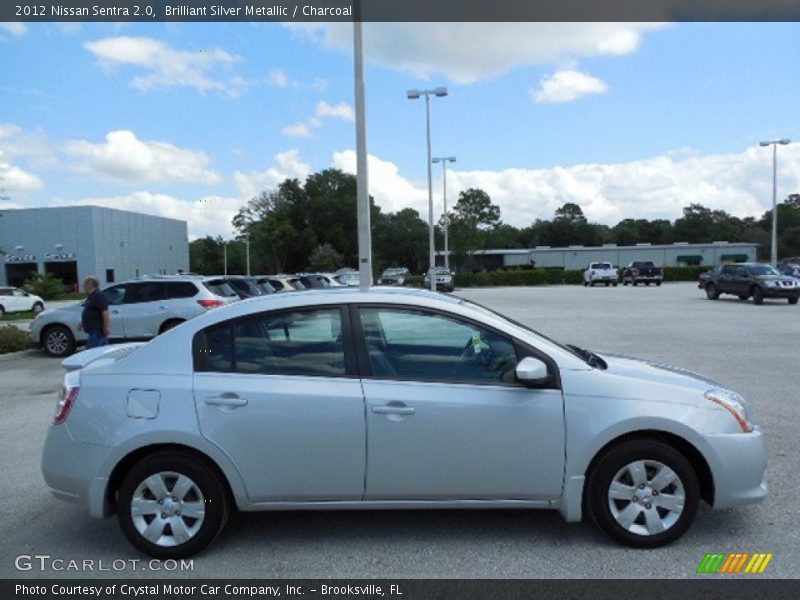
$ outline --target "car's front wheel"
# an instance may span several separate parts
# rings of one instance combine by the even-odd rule
[[[705,289],[708,300],[717,300],[719,297],[719,293],[717,287],[714,283],[708,283]]]
[[[700,497],[698,478],[692,466],[682,454],[666,443],[648,439],[635,439],[617,445],[601,455],[588,476],[586,493],[587,507],[592,519],[601,531],[622,544],[642,548],[650,548],[666,545],[680,538],[689,528],[697,513]]]
[[[229,506],[225,485],[216,470],[193,456],[171,452],[150,456],[137,463],[124,477],[119,490],[118,518],[123,532],[134,547],[147,554],[160,559],[171,559],[187,557],[204,549],[221,533],[227,521]]]
[[[764,297],[762,289],[758,286],[754,286],[752,289],[752,297],[754,305],[762,305],[763,303]]]
[[[75,352],[76,344],[75,339],[71,331],[66,326],[60,325],[54,325],[49,327],[43,332],[42,339],[42,347],[47,354],[54,357],[63,357],[71,355]]]

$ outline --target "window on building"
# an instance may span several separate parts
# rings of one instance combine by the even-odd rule
[[[115,281],[115,276],[114,269],[106,269],[106,282],[109,283],[114,283]]]

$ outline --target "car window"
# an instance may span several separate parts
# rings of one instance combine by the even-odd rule
[[[747,277],[747,272],[745,268],[743,267],[737,267],[735,270],[735,275],[738,277]]]
[[[106,299],[109,305],[120,305],[125,301],[127,288],[127,285],[116,285],[106,289],[102,292]]]
[[[0,296],[7,296],[11,295],[12,291],[12,289],[10,288],[0,288]]]
[[[724,265],[721,270],[721,274],[726,275],[732,275],[736,272],[736,267],[733,265]]]
[[[162,282],[153,281],[151,282],[146,282],[129,284],[127,292],[124,299],[124,304],[142,303],[158,301],[164,299],[164,290]]]
[[[238,295],[232,287],[228,283],[223,280],[212,280],[204,282],[204,285],[210,292],[216,295],[224,297],[238,297]]]
[[[411,380],[452,382],[514,384],[518,357],[512,339],[470,322],[437,313],[410,309],[366,308],[359,309],[367,353],[375,377]]]
[[[14,291],[13,289],[13,296],[20,297],[26,297],[28,294],[24,291],[19,289],[15,289]]]
[[[337,308],[261,315],[214,327],[205,333],[205,346],[197,351],[204,357],[204,371],[228,371],[252,374],[322,376],[328,377],[345,375],[345,360],[341,318],[341,311]]]
[[[165,295],[167,299],[191,298],[198,294],[198,289],[196,285],[187,281],[181,282],[164,282],[163,285],[165,289]]]

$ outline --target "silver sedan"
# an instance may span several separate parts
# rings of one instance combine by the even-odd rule
[[[560,344],[483,307],[452,296],[421,290],[374,288],[367,292],[343,289],[254,298],[208,312],[146,343],[86,350],[63,361],[67,371],[41,463],[46,482],[57,497],[79,503],[97,518],[117,514],[122,530],[136,548],[158,558],[185,557],[201,550],[221,532],[231,510],[467,508],[556,508],[569,523],[588,517],[611,538],[634,547],[656,547],[676,540],[691,526],[701,499],[717,509],[757,502],[766,497],[766,448],[762,433],[751,421],[741,396],[694,373]]]

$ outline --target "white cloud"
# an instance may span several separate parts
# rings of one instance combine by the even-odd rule
[[[277,69],[272,69],[268,74],[267,79],[267,83],[272,86],[279,88],[285,88],[289,85],[290,81],[288,75],[284,71]]]
[[[637,50],[645,33],[664,26],[656,23],[364,23],[365,55],[372,63],[406,72],[425,79],[441,75],[456,83],[467,84],[496,77],[516,68],[541,64],[571,62],[583,57],[625,55]],[[348,23],[294,23],[286,26],[328,49],[350,52],[352,48],[352,26]]]
[[[18,158],[22,158],[32,165],[39,167],[53,167],[58,161],[44,132],[40,130],[32,131],[27,131],[12,123],[0,123],[0,151],[7,159],[12,160]]]
[[[552,75],[544,77],[541,81],[539,89],[531,89],[530,94],[536,103],[563,103],[572,101],[589,94],[602,94],[608,90],[608,85],[601,80],[586,73],[574,70],[561,70]]]
[[[344,102],[334,105],[321,101],[316,106],[315,114],[304,121],[289,125],[282,129],[281,133],[289,137],[307,138],[312,136],[314,130],[320,128],[326,119],[334,119],[350,121],[354,121],[355,115],[353,107]]]
[[[213,196],[206,196],[194,201],[187,200],[166,194],[153,193],[146,191],[137,191],[126,195],[93,197],[76,200],[56,199],[59,205],[93,205],[132,211],[187,221],[189,239],[210,235],[230,238],[235,232],[230,222],[243,204],[242,199],[237,197]]]
[[[179,181],[211,185],[218,184],[222,180],[215,171],[209,168],[209,159],[204,153],[177,147],[167,142],[139,140],[132,131],[122,130],[107,133],[105,143],[95,144],[84,140],[68,142],[65,147],[66,152],[80,161],[74,165],[77,170],[130,183],[153,182],[174,182]]]
[[[8,194],[20,193],[25,194],[39,191],[44,188],[44,184],[39,177],[5,161],[2,153],[0,153],[0,190]]]
[[[240,59],[219,48],[202,48],[192,51],[178,50],[159,40],[143,37],[118,36],[86,43],[84,47],[97,57],[99,66],[110,73],[120,66],[131,66],[143,69],[148,74],[135,76],[131,82],[132,86],[140,92],[145,92],[164,87],[191,87],[202,93],[216,91],[231,97],[237,97],[243,93],[250,84],[240,77],[229,77],[225,79],[212,76],[211,72],[220,67],[230,66]]]
[[[339,119],[349,121],[355,121],[355,115],[353,107],[346,103],[342,102],[336,105],[332,105],[322,101],[318,103],[316,111],[316,116],[321,119],[328,118]]]
[[[586,164],[546,169],[513,168],[496,171],[468,171],[448,170],[448,206],[454,205],[460,191],[473,187],[483,188],[501,208],[503,221],[518,226],[526,226],[537,218],[551,219],[556,208],[567,202],[580,204],[589,220],[612,225],[625,218],[664,218],[673,220],[681,216],[682,208],[692,203],[699,203],[714,209],[721,209],[740,217],[759,215],[769,208],[771,195],[771,155],[758,147],[750,147],[739,153],[703,155],[684,150],[637,161],[613,164]],[[427,191],[425,185],[405,178],[393,163],[369,156],[369,190],[383,210],[396,211],[409,206],[417,210],[427,220]],[[783,148],[779,165],[779,198],[800,189],[800,143]],[[351,149],[333,154],[334,165],[348,172],[355,173],[355,154]],[[437,213],[442,211],[440,181],[434,181],[434,200]]]
[[[4,31],[16,37],[19,37],[23,35],[27,32],[27,27],[25,23],[21,22],[0,22],[0,31]]]
[[[236,171],[233,176],[234,182],[237,186],[242,197],[248,200],[256,196],[262,191],[272,189],[288,178],[295,178],[303,180],[311,173],[311,166],[302,160],[297,149],[291,149],[274,155],[274,164],[263,171],[244,173],[240,171]]]

